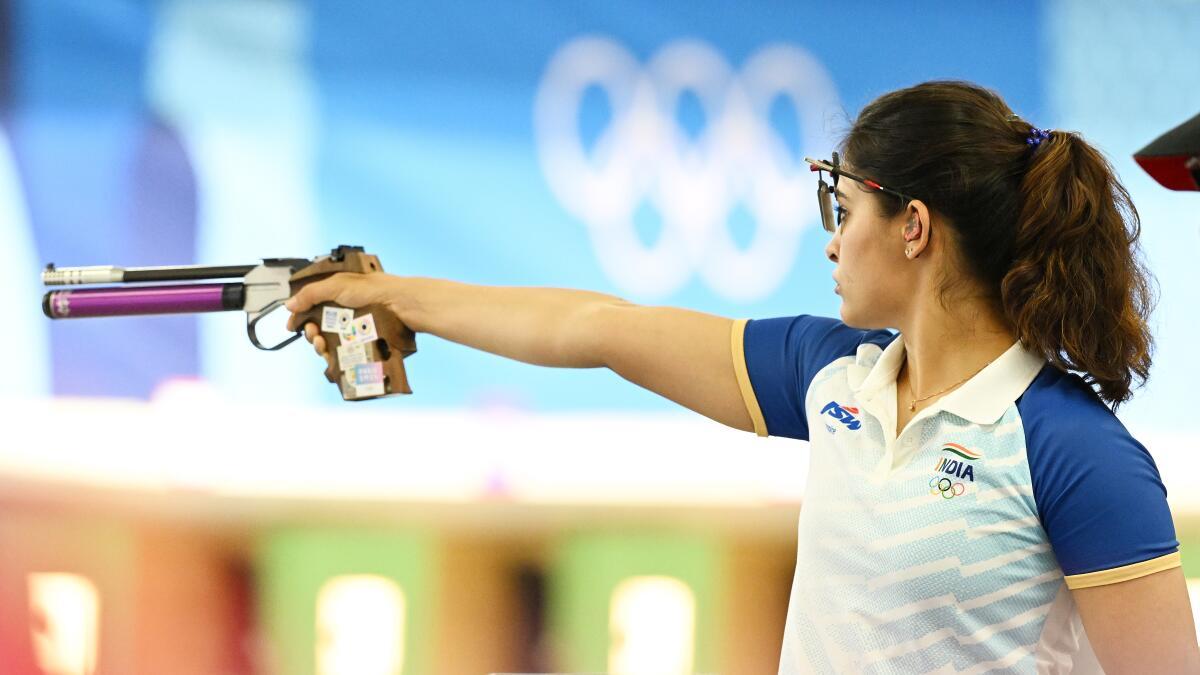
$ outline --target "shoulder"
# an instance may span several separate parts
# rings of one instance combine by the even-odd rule
[[[895,334],[887,330],[871,330],[852,327],[837,319],[808,315],[793,316],[751,320],[745,321],[745,338],[746,352],[787,352],[793,363],[797,361],[810,369],[823,366],[839,358],[855,354],[861,345],[872,344],[882,347],[895,339]]]
[[[809,437],[804,403],[810,382],[825,367],[841,358],[858,354],[860,347],[872,344],[882,346],[895,339],[895,334],[885,330],[868,330],[853,328],[836,319],[807,315],[734,321],[732,344],[735,375],[756,431],[760,435],[783,436],[805,440]],[[873,346],[864,352],[880,351]]]
[[[1117,417],[1079,375],[1061,371],[1047,364],[1017,401],[1017,406],[1024,428],[1031,460],[1096,462],[1125,454],[1149,456],[1145,449],[1129,432]]]
[[[1110,583],[1131,578],[1177,563],[1177,543],[1162,480],[1151,455],[1081,378],[1046,365],[1018,400],[1017,407],[1024,429],[1029,469],[1038,513],[1071,588]]]

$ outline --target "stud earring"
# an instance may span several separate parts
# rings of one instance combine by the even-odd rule
[[[913,251],[912,247],[910,246],[905,249],[906,256],[911,256]]]

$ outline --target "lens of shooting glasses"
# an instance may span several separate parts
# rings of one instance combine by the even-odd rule
[[[830,233],[836,232],[836,225],[835,216],[833,210],[833,193],[834,189],[823,180],[823,178],[819,178],[819,182],[817,195],[823,229]]]

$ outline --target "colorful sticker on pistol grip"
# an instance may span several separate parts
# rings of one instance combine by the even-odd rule
[[[378,362],[371,362],[355,366],[351,381],[357,386],[374,383],[382,383],[384,378],[383,369],[383,364]]]
[[[322,307],[322,317],[321,328],[322,332],[340,332],[340,327],[338,320],[339,308],[328,306]]]
[[[367,314],[356,318],[347,326],[342,329],[341,336],[342,340],[347,343],[355,343],[371,341],[378,339],[374,321],[372,314]]]
[[[354,313],[353,309],[331,306],[324,306],[322,312],[322,331],[341,334],[345,329],[354,319]]]
[[[356,397],[360,398],[370,396],[381,396],[385,394],[383,364],[379,362],[370,362],[353,367],[352,371],[346,373],[355,389]]]
[[[348,370],[354,367],[368,362],[367,343],[356,342],[339,345],[337,349],[337,355],[339,366],[342,371]]]

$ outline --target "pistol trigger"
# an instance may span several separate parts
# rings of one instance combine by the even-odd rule
[[[297,331],[290,337],[273,346],[268,347],[261,344],[256,333],[257,322],[283,305],[286,300],[277,300],[272,302],[260,311],[247,313],[247,330],[248,336],[253,346],[261,350],[268,351],[276,351],[290,344],[300,338],[303,334],[303,329]]]

